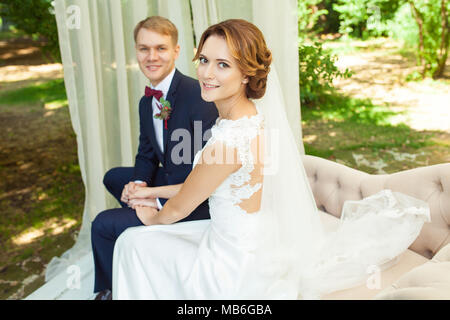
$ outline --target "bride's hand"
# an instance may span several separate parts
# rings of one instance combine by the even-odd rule
[[[154,208],[145,206],[136,206],[136,212],[137,216],[142,223],[147,226],[156,224],[156,220],[155,219],[158,213],[158,210]]]
[[[137,187],[132,191],[134,192],[130,192],[129,196],[129,200],[137,199],[154,198],[155,198],[153,190],[155,188],[149,187]]]
[[[149,207],[157,209],[158,207],[156,201],[156,199],[149,198],[147,199],[133,199],[129,200],[129,203],[128,203],[131,208],[136,210],[136,207],[139,206]]]

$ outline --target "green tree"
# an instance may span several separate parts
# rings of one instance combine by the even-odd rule
[[[0,16],[7,19],[19,30],[30,36],[42,38],[47,42],[44,48],[44,53],[48,54],[55,60],[60,61],[60,54],[57,29],[55,16],[52,12],[52,0],[3,0],[0,4]]]
[[[444,71],[449,47],[449,18],[450,4],[448,0],[338,0],[332,7],[339,12],[340,26],[340,32],[365,39],[369,36],[399,36],[408,43],[413,42],[417,50],[418,62],[422,67],[422,77],[431,76],[435,78],[441,77]]]
[[[316,33],[322,30],[317,30],[317,22],[320,16],[328,13],[327,9],[320,9],[318,5],[323,1],[321,0],[298,0],[297,11],[298,18],[299,38],[303,39],[308,36]]]
[[[394,17],[396,11],[401,4],[403,0],[338,0],[332,7],[339,13],[340,25],[340,32],[364,39],[370,36],[386,36],[389,30],[386,22],[390,20]]]
[[[352,73],[348,70],[341,72],[335,65],[337,57],[332,55],[330,50],[326,50],[319,41],[312,41],[320,30],[315,26],[320,16],[329,12],[325,9],[320,9],[318,5],[321,3],[321,0],[298,0],[298,7],[299,46],[299,75],[300,95],[301,103],[310,106],[316,105],[324,94],[333,90],[332,82],[335,77],[350,77]]]
[[[333,7],[336,0],[323,0],[321,4],[319,4],[319,7],[324,9],[328,12],[324,15],[319,17],[319,24],[324,33],[338,33],[340,27],[339,12],[335,11]]]
[[[449,18],[450,4],[445,0],[408,0],[412,13],[418,28],[418,54],[420,63],[422,67],[422,77],[430,75],[434,78],[442,77],[445,66],[449,47]]]
[[[320,102],[322,97],[334,90],[332,83],[335,78],[340,77],[347,78],[351,77],[352,73],[350,70],[340,71],[335,64],[338,56],[332,55],[331,51],[323,48],[321,43],[317,42],[310,44],[304,44],[299,46],[299,78],[301,103],[311,107],[315,106]]]

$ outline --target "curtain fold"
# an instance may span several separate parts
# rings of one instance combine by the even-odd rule
[[[64,78],[73,128],[77,138],[79,163],[86,195],[82,226],[75,246],[60,257],[52,260],[47,269],[46,280],[51,279],[90,250],[90,223],[100,211],[119,206],[103,185],[103,177],[106,171],[115,166],[132,166],[137,149],[139,131],[138,104],[148,80],[140,72],[135,55],[133,32],[135,25],[147,16],[160,15],[170,19],[179,29],[180,56],[176,63],[177,69],[195,78],[195,69],[192,59],[195,46],[204,30],[210,25],[229,18],[241,18],[254,22],[263,32],[272,51],[285,97],[290,124],[302,152],[298,79],[298,69],[296,0],[272,1],[268,0],[78,0],[55,0],[55,9],[64,73]],[[79,25],[71,23],[77,13],[80,20]]]
[[[124,31],[124,24],[120,23],[112,23],[113,43],[115,58],[116,77],[117,89],[118,116],[121,120],[119,123],[120,127],[120,136],[118,137],[120,142],[120,156],[123,162],[127,165],[132,165],[133,161],[133,143],[130,142],[133,135],[130,108],[130,95],[128,90],[120,90],[120,88],[129,88],[127,69],[126,48],[126,43],[125,39],[127,36]],[[110,14],[111,17],[116,17],[118,21],[123,21],[121,2],[116,0],[111,3]]]
[[[286,111],[291,129],[293,131],[299,151],[304,155],[304,147],[302,141],[299,84],[299,71],[298,67],[299,63],[298,52],[298,31],[297,0],[280,1],[276,1],[276,6],[274,1],[263,1],[253,0],[253,23],[258,26],[265,36],[267,43],[273,54],[273,59],[282,87],[286,107]]]

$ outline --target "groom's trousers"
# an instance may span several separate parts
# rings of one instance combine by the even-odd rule
[[[99,292],[108,289],[112,290],[112,271],[113,255],[115,243],[121,233],[130,227],[141,226],[143,225],[137,216],[135,210],[128,208],[118,208],[102,211],[104,212],[99,213],[92,223],[91,230],[91,239],[95,268],[95,277],[94,292]]]
[[[128,208],[127,204],[121,201],[121,197],[124,186],[130,182],[133,176],[134,172],[134,167],[117,167],[111,169],[106,173],[104,177],[103,182],[107,190],[116,198],[119,203],[123,208]]]
[[[110,170],[105,174],[103,182],[107,190],[115,197],[122,207],[120,208],[106,210],[98,214],[92,223],[91,228],[91,241],[94,259],[95,269],[95,277],[94,292],[99,292],[108,289],[112,289],[112,267],[114,246],[117,239],[123,231],[130,227],[141,226],[143,225],[137,216],[135,210],[128,208],[127,204],[120,201],[123,188],[132,179],[134,167],[118,167]]]
[[[121,233],[130,227],[141,226],[143,225],[137,216],[135,210],[128,208],[126,204],[120,201],[123,188],[133,178],[133,167],[118,167],[110,170],[106,173],[103,181],[106,188],[117,200],[121,204],[122,208],[110,209],[99,213],[93,221],[91,227],[91,241],[95,267],[95,277],[94,292],[99,292],[108,289],[112,289],[112,271],[113,255],[115,243]],[[205,219],[209,219],[209,207],[204,203],[197,208],[192,214],[179,222],[194,220]],[[154,183],[161,186],[163,177],[161,170],[155,177]]]

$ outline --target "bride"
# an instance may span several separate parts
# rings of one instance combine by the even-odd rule
[[[198,61],[197,73],[203,100],[214,102],[220,115],[211,131],[211,137],[203,149],[196,154],[192,171],[183,184],[152,188],[141,188],[132,196],[132,203],[144,226],[127,229],[116,242],[113,261],[113,299],[278,299],[319,298],[323,294],[360,284],[367,277],[366,271],[369,266],[381,266],[405,251],[418,235],[424,222],[429,219],[429,210],[425,203],[413,198],[386,190],[362,201],[345,203],[340,228],[329,235],[323,231],[318,213],[298,151],[285,114],[283,98],[275,70],[270,71],[272,56],[259,29],[245,20],[231,19],[209,27],[202,35],[194,61]],[[189,215],[200,203],[209,198],[211,220],[205,220],[174,223]],[[170,199],[160,211],[145,205],[147,200],[159,197]]]

